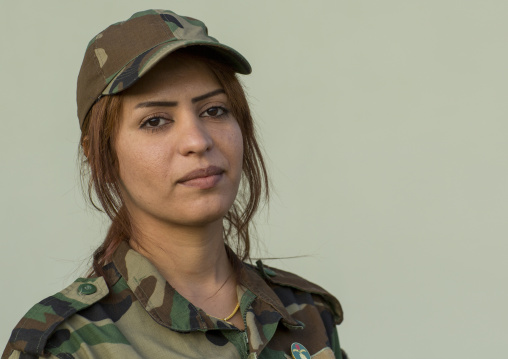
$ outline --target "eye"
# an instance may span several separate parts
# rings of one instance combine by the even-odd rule
[[[147,120],[142,123],[140,127],[145,129],[149,129],[153,130],[158,129],[162,127],[170,122],[171,121],[167,119],[159,116],[155,116],[155,117],[148,118]]]
[[[201,116],[206,117],[220,117],[225,115],[229,112],[228,111],[226,108],[219,106],[213,106],[204,111],[201,115]]]

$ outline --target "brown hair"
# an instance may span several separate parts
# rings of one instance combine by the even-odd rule
[[[120,119],[120,113],[122,101],[122,94],[103,96],[92,106],[83,123],[80,143],[81,175],[83,188],[87,188],[87,196],[90,202],[97,210],[105,212],[112,221],[104,241],[94,252],[92,266],[88,276],[100,276],[104,274],[102,267],[109,261],[113,253],[121,242],[130,238],[132,233],[131,219],[122,199],[119,183],[119,167],[113,144]],[[269,182],[261,150],[256,138],[256,132],[250,110],[243,88],[234,71],[226,65],[211,58],[206,50],[190,48],[177,52],[204,61],[215,74],[229,99],[232,113],[238,121],[243,137],[243,167],[241,187],[234,203],[224,218],[224,237],[226,242],[242,260],[250,260],[250,246],[252,219],[263,198],[269,200]]]

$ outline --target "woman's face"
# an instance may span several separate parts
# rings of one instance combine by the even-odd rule
[[[221,221],[234,202],[238,190],[242,170],[243,144],[241,130],[231,112],[228,98],[213,72],[203,62],[178,56],[169,56],[146,74],[131,88],[124,92],[119,127],[114,146],[119,164],[120,182],[125,204],[137,226],[142,230],[158,224],[193,226],[200,226],[217,221]]]

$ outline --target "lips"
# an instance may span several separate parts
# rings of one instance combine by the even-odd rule
[[[225,171],[221,168],[216,166],[210,166],[208,167],[199,169],[192,171],[188,173],[177,181],[177,183],[188,186],[193,187],[204,189],[210,188],[215,186],[219,182],[222,177],[222,175]]]

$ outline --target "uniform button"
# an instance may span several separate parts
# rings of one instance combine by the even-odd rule
[[[78,288],[78,293],[85,295],[89,295],[94,293],[97,291],[97,287],[95,285],[87,283],[83,284],[81,284]]]
[[[295,342],[291,345],[291,349],[292,357],[295,359],[311,359],[310,353],[307,350],[302,344]]]
[[[264,269],[265,274],[271,277],[277,276],[276,275],[275,271],[274,271],[271,269],[266,267],[262,268]]]

